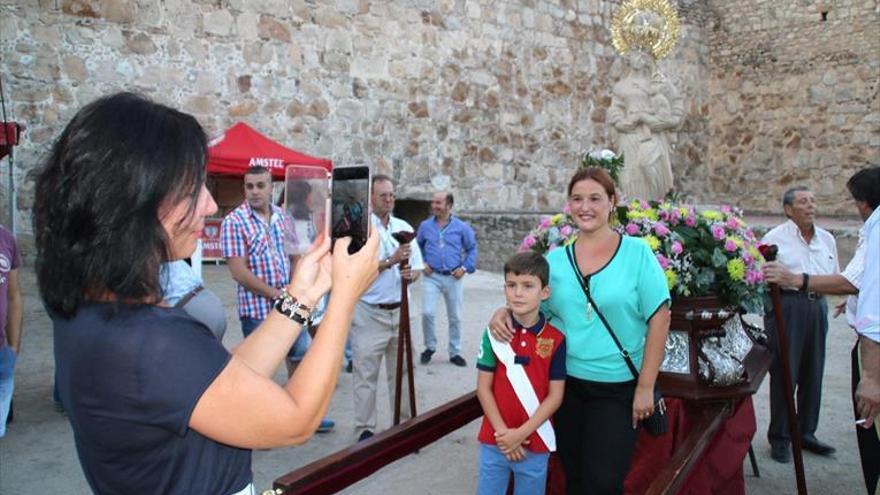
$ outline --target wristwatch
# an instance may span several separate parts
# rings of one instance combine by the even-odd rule
[[[291,295],[284,289],[280,296],[275,299],[273,307],[277,311],[289,319],[304,326],[311,324],[311,318],[312,308],[300,303],[295,297]]]

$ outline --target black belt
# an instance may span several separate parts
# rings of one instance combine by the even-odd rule
[[[378,307],[379,309],[388,310],[393,310],[398,309],[401,305],[400,301],[395,303],[385,303],[375,304],[374,306]]]
[[[815,301],[823,298],[824,294],[812,291],[806,292],[801,291],[797,290],[781,289],[780,291],[782,295],[797,297],[802,297],[807,299],[811,301]]]
[[[448,276],[452,275],[453,271],[440,270],[436,270],[432,269],[432,272],[435,273],[442,275]]]

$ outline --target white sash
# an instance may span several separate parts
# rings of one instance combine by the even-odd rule
[[[534,415],[540,403],[532,385],[522,365],[515,363],[515,355],[509,343],[498,341],[490,334],[490,342],[493,350],[498,360],[505,365],[508,379],[517,397],[530,417]],[[554,452],[556,448],[555,434],[548,418],[536,431],[550,452]]]

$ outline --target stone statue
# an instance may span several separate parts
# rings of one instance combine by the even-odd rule
[[[628,198],[649,199],[661,199],[673,188],[673,178],[670,157],[670,132],[680,127],[684,119],[684,104],[679,92],[660,74],[656,72],[652,56],[640,50],[633,50],[628,54],[629,74],[614,85],[612,93],[612,103],[608,113],[608,121],[618,133],[617,152],[623,154],[624,166],[620,175],[619,188]]]

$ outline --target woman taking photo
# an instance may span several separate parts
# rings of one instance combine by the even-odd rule
[[[548,252],[551,295],[542,306],[545,316],[567,335],[567,377],[563,403],[554,417],[559,456],[565,468],[567,494],[621,494],[638,435],[638,425],[654,413],[654,385],[663,356],[670,319],[668,305],[670,297],[662,269],[647,244],[639,239],[623,236],[610,228],[609,221],[616,205],[615,184],[605,170],[593,167],[580,169],[571,179],[568,188],[570,214],[580,231],[574,244]],[[506,308],[494,314],[491,329],[496,338],[509,341],[512,335]],[[639,376],[637,380],[603,321],[603,317],[630,357]]]
[[[182,310],[164,304],[159,278],[159,264],[191,256],[207,217],[218,209],[205,186],[207,148],[205,133],[193,117],[135,95],[123,93],[96,100],[79,111],[61,134],[36,179],[34,224],[37,252],[36,269],[40,291],[56,322],[54,336],[60,395],[72,427],[80,463],[93,492],[103,494],[253,494],[250,449],[302,444],[314,433],[329,404],[355,302],[377,273],[377,240],[373,235],[365,248],[350,257],[344,248],[329,254],[330,239],[320,240],[301,262],[290,284],[262,325],[230,353],[214,338],[209,329]],[[295,374],[282,387],[271,379],[315,304],[333,284],[334,288],[320,334]]]

